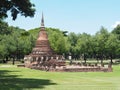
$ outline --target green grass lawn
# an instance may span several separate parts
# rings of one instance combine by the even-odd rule
[[[113,68],[113,72],[48,72],[36,70],[25,68],[19,68],[15,66],[9,65],[2,65],[1,63],[0,68],[0,90],[42,90],[40,89],[47,90],[120,90],[120,66],[118,65],[114,66]]]

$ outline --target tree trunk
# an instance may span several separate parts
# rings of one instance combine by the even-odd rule
[[[103,63],[103,55],[100,55],[101,62],[101,66]]]
[[[103,59],[101,59],[101,66],[103,63]]]
[[[13,56],[13,61],[12,63],[14,66],[15,62],[15,58]]]
[[[86,59],[84,59],[85,64],[86,63]]]
[[[6,63],[6,61],[3,57],[3,63]]]
[[[113,64],[112,56],[111,54],[110,59],[111,64]]]
[[[97,63],[99,63],[99,59],[97,57]]]
[[[86,63],[86,55],[84,53],[84,63]]]
[[[6,63],[8,61],[8,57],[6,57]]]

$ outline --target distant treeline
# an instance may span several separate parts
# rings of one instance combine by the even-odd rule
[[[112,32],[108,32],[108,31],[106,28],[102,27],[101,28],[95,35],[91,35],[86,33],[79,34],[81,33],[76,34],[73,32],[68,33],[67,31],[63,31],[58,29],[52,28],[46,28],[48,35],[49,40],[52,48],[56,53],[63,55],[67,59],[69,55],[71,55],[73,59],[78,59],[83,58],[86,62],[87,58],[89,58],[100,59],[102,63],[103,59],[110,59],[112,63],[112,59],[116,58],[120,58],[120,26],[118,25],[117,27],[112,30]],[[35,42],[37,38],[38,34],[38,33],[40,30],[40,28],[37,28],[30,30],[27,31],[18,27],[8,26],[8,24],[6,22],[0,21],[0,60],[1,62],[5,62],[9,60],[18,60],[23,59],[25,55],[29,54],[34,46],[35,46]],[[14,62],[13,63],[14,65]]]

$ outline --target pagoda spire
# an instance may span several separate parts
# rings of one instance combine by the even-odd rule
[[[42,12],[42,14],[41,25],[41,27],[44,27],[44,16]]]

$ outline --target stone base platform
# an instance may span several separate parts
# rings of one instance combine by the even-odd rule
[[[113,71],[112,68],[102,67],[98,66],[96,67],[92,67],[78,66],[71,66],[67,65],[69,66],[63,66],[59,67],[57,66],[56,68],[52,68],[38,67],[31,67],[32,69],[36,69],[41,70],[53,72],[112,72]]]

